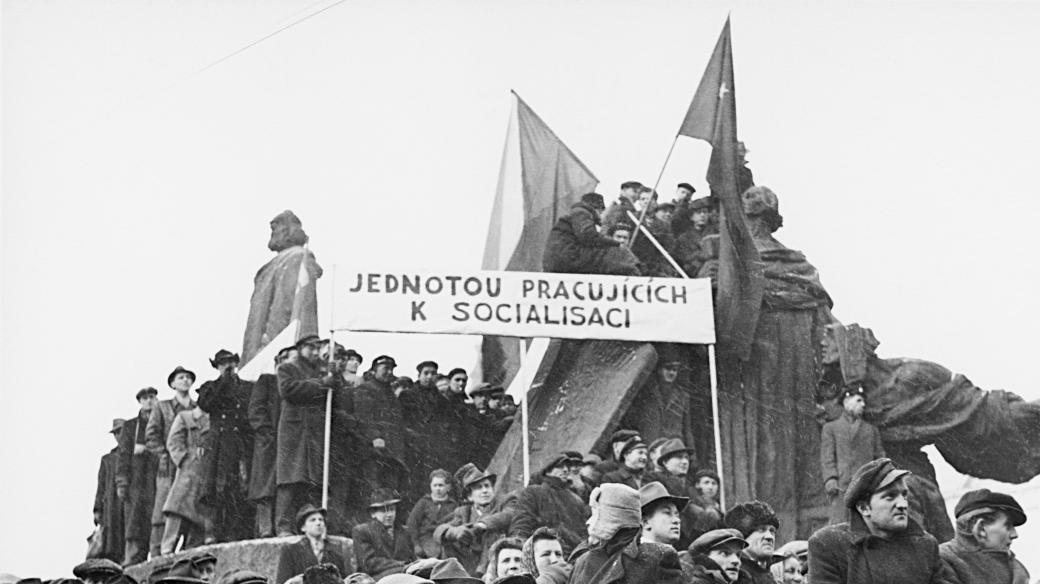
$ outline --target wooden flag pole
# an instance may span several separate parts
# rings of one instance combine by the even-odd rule
[[[656,248],[677,272],[685,279],[691,279],[689,275],[682,269],[676,261],[663,247],[658,241],[645,227],[642,223],[637,223],[637,231],[642,231]],[[631,212],[627,212],[628,216],[634,221],[635,217]]]
[[[324,426],[323,470],[322,485],[322,508],[328,509],[329,482],[330,468],[331,422],[333,387],[327,389],[325,409]],[[333,373],[334,369],[336,347],[335,338],[335,329],[330,329],[329,358],[329,372]],[[334,263],[332,270],[332,284],[330,304],[330,325],[334,322],[335,284],[336,267]]]
[[[521,339],[520,365],[518,375],[521,381],[521,413],[522,443],[523,485],[526,487],[530,481],[530,451],[528,393],[530,388],[530,384],[528,378],[528,348],[526,344],[525,339]]]
[[[675,148],[680,135],[676,135],[672,142],[651,193],[655,195],[658,187]],[[636,225],[641,227],[647,211],[650,206],[650,202],[640,211],[640,215]],[[633,245],[640,230],[634,230],[627,246],[629,249]],[[654,201],[651,198],[651,203]]]

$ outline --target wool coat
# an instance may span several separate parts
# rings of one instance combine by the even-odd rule
[[[547,272],[628,275],[637,275],[636,258],[631,252],[609,237],[600,233],[597,227],[599,223],[598,211],[583,203],[575,203],[568,214],[559,218],[550,232],[543,258],[543,270]]]
[[[405,450],[405,441],[404,420],[400,403],[389,384],[370,376],[354,390],[353,398],[355,415],[358,421],[358,430],[365,446],[371,447],[372,441],[380,437],[384,441],[387,454],[403,461]]]
[[[764,567],[749,556],[746,551],[741,553],[741,561],[740,576],[738,580],[739,584],[775,584],[775,579],[768,567]]]
[[[124,506],[117,496],[117,478],[119,451],[118,446],[102,457],[99,467],[97,485],[93,510],[95,517],[100,519],[99,524],[102,529],[102,538],[101,553],[95,557],[110,559],[120,564],[124,556],[125,529],[124,522]]]
[[[307,537],[303,536],[297,541],[282,548],[279,557],[275,580],[275,584],[282,584],[294,576],[301,575],[308,567],[319,565],[319,560],[315,555]],[[327,539],[325,539],[321,562],[334,564],[342,575],[346,575],[344,558],[335,543]]]
[[[409,515],[405,526],[415,547],[416,555],[420,557],[431,558],[440,557],[442,547],[434,537],[434,531],[437,526],[450,521],[458,504],[455,500],[450,497],[443,501],[434,501],[430,495],[425,495],[414,505]],[[421,547],[422,553],[418,553]]]
[[[532,484],[522,489],[518,497],[516,514],[511,523],[508,534],[526,539],[539,527],[548,527],[556,529],[560,534],[565,554],[587,539],[586,521],[590,515],[590,508],[568,486],[566,482],[556,477],[544,476],[540,484]]]
[[[163,507],[163,513],[178,515],[201,527],[211,524],[211,516],[207,506],[200,502],[203,490],[203,447],[210,429],[210,415],[203,412],[197,420],[189,409],[178,413],[173,422],[167,441],[167,448],[172,462],[177,468],[176,474]]]
[[[396,527],[392,536],[386,527],[374,520],[353,527],[352,535],[357,562],[357,569],[368,574],[377,580],[386,575],[403,572],[405,566],[414,559],[412,542],[406,530]]]
[[[731,584],[719,565],[705,554],[694,554],[687,551],[678,554],[684,579],[687,584]]]
[[[277,485],[300,483],[321,485],[323,476],[325,410],[327,394],[331,386],[323,382],[320,364],[298,356],[279,365],[277,372],[279,393],[281,397],[281,409],[278,425],[277,454],[276,461]]]
[[[198,405],[210,416],[210,430],[206,445],[206,455],[204,459],[204,484],[203,495],[209,504],[217,505],[222,501],[240,501],[244,499],[249,470],[252,459],[253,439],[247,416],[253,383],[241,379],[236,375],[226,375],[204,383],[198,390]]]
[[[150,415],[149,411],[140,411],[138,417],[128,420],[124,425],[119,438],[119,454],[116,473],[116,484],[126,489],[124,508],[125,539],[144,543],[143,548],[147,549],[151,533],[151,517],[154,506],[157,465],[157,458],[152,451],[148,450],[135,454],[135,445],[146,445],[145,431]]]
[[[482,511],[470,502],[465,503],[455,509],[449,521],[436,527],[432,537],[443,546],[443,557],[456,557],[470,574],[481,576],[487,571],[488,551],[495,541],[506,535],[516,513],[516,497],[508,497],[494,500],[490,507]],[[475,534],[470,540],[467,528],[478,522],[482,523],[488,527],[483,533]]]
[[[193,409],[196,405],[195,400],[189,400],[188,405],[184,406],[175,398],[159,401],[151,411],[146,430],[146,444],[148,448],[158,459],[158,465],[156,475],[155,497],[151,520],[152,526],[164,525],[163,508],[176,472],[176,466],[171,459],[166,444],[174,419],[181,411]]]
[[[1012,552],[988,551],[980,549],[973,539],[957,533],[954,540],[945,542],[939,546],[940,558],[952,576],[951,581],[957,584],[1029,584],[1030,576],[1028,571]]]
[[[837,479],[839,488],[844,492],[856,470],[867,462],[885,456],[878,428],[862,419],[853,421],[846,414],[825,424],[821,434],[821,467],[824,480]]]
[[[249,424],[253,432],[253,447],[250,479],[248,487],[248,499],[254,501],[274,498],[276,487],[276,469],[279,417],[281,409],[281,398],[278,391],[277,376],[272,374],[264,374],[259,376],[253,387],[249,402],[248,413]]]
[[[907,530],[888,540],[871,535],[859,513],[854,513],[851,522],[827,526],[815,532],[809,539],[809,570],[813,584],[950,584],[954,582],[940,559],[937,541],[910,518]]]
[[[579,548],[572,557],[574,566],[569,582],[575,584],[684,584],[683,574],[676,550],[668,545],[650,542],[642,542],[637,536],[619,550],[612,552],[610,546],[593,546],[585,549]]]
[[[434,469],[441,468],[454,470],[460,465],[453,465],[454,459],[450,452],[452,446],[451,435],[452,429],[448,412],[449,402],[434,386],[424,387],[416,384],[413,388],[403,391],[398,398],[404,422],[406,448],[403,461],[417,480],[413,481],[411,490],[408,494],[409,499],[418,501],[426,494],[428,487],[426,479]]]

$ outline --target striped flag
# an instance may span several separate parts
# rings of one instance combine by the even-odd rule
[[[305,245],[299,265],[290,321],[286,327],[270,341],[244,365],[238,371],[239,377],[246,380],[255,380],[262,374],[275,373],[274,358],[281,349],[295,344],[299,337],[301,317],[306,310],[305,306],[307,296],[303,291],[312,283],[307,265],[309,251]]]

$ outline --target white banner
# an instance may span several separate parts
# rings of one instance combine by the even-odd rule
[[[336,330],[459,334],[668,342],[708,344],[715,342],[714,323],[710,280],[492,271],[454,272],[375,272],[347,271],[344,276],[337,275],[333,326]]]

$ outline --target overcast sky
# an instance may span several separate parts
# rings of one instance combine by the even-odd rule
[[[198,372],[200,383],[213,374],[206,359],[222,346],[239,352],[253,275],[272,255],[266,248],[269,218],[288,207],[298,214],[328,275],[331,265],[479,269],[510,107],[509,89],[515,89],[595,173],[608,200],[623,180],[654,181],[728,12],[732,19],[739,132],[757,181],[778,193],[785,226],[775,235],[818,267],[841,320],[874,328],[883,356],[911,356],[937,361],[989,389],[1004,388],[1036,400],[1037,261],[1031,257],[1039,203],[1034,170],[1040,157],[1039,5],[1023,3],[725,3],[664,1],[456,2],[346,1],[207,69],[209,65],[330,2],[291,0],[243,2],[163,1],[7,0],[3,4],[2,408],[0,412],[0,491],[6,527],[0,535],[0,572],[51,577],[66,575],[86,550],[98,458],[111,447],[110,419],[135,415],[134,392],[151,384],[167,399],[166,374],[180,363]],[[355,336],[347,341],[367,356],[394,354],[408,375],[423,357],[447,367],[473,364],[473,339]],[[705,193],[706,147],[683,138],[664,176],[663,193],[686,180]],[[319,310],[324,323],[330,282],[319,281]]]

